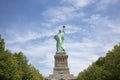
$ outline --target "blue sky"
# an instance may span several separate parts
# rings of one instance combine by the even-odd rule
[[[6,44],[6,49],[8,49],[12,51],[13,52],[17,52],[22,51],[29,61],[29,63],[33,64],[40,72],[42,75],[47,76],[53,72],[54,62],[54,56],[56,52],[56,42],[53,37],[64,24],[66,26],[65,33],[66,31],[65,38],[65,47],[66,51],[69,56],[68,60],[69,64],[70,71],[71,73],[76,75],[81,71],[85,69],[100,57],[106,55],[107,51],[112,49],[114,45],[119,43],[120,41],[120,4],[119,6],[120,0],[0,0],[0,33],[5,40]]]

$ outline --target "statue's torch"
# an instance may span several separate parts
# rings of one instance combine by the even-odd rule
[[[63,24],[63,32],[66,33],[64,31],[65,27]]]
[[[65,27],[66,26],[63,26],[63,30]]]

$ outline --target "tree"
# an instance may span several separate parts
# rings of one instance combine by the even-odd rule
[[[4,39],[1,38],[1,34],[0,36],[0,79],[5,80],[43,80],[43,77],[42,76],[37,69],[33,68],[35,67],[33,66],[29,64],[28,65],[28,61],[27,59],[23,54],[22,52],[16,53],[12,53],[8,50],[5,50],[5,44]]]
[[[5,47],[4,38],[3,40],[0,33],[0,51],[4,51]]]
[[[120,43],[119,45],[115,45],[113,50],[108,52],[105,58],[105,60],[104,69],[105,69],[107,73],[110,73],[108,74],[110,75],[106,74],[105,80],[108,80],[108,76],[109,78],[109,80],[118,80],[120,79]]]
[[[120,43],[119,45],[115,45],[113,50],[112,51],[108,51],[108,52],[105,57],[101,57],[95,62],[85,70],[83,72],[79,73],[78,78],[78,80],[120,80]]]

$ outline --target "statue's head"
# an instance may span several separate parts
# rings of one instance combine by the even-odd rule
[[[59,33],[61,33],[61,30],[59,30]]]

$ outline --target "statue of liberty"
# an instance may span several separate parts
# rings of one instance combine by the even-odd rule
[[[56,45],[57,51],[58,53],[65,52],[64,45],[64,34],[65,34],[64,30],[65,26],[63,26],[63,29],[59,30],[58,34],[54,36],[54,38],[57,42]]]

